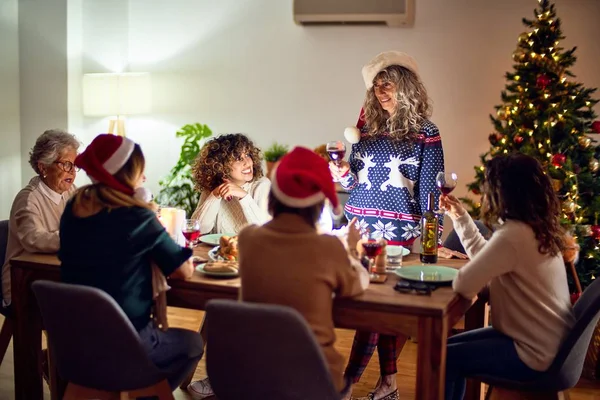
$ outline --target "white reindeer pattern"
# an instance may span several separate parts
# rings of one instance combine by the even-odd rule
[[[390,161],[384,164],[387,167],[391,169],[387,180],[381,184],[380,191],[386,191],[389,186],[400,188],[407,188],[412,199],[414,196],[414,190],[413,190],[415,181],[409,179],[402,174],[399,169],[399,165],[408,165],[419,166],[419,160],[414,157],[410,157],[404,160],[399,159],[402,157],[390,155]]]
[[[364,165],[362,169],[358,173],[357,175],[359,183],[366,183],[366,189],[370,191],[372,184],[368,177],[368,173],[370,168],[376,166],[376,163],[372,162],[374,155],[369,155],[365,153],[364,155],[360,154],[354,157],[357,159],[363,161]]]

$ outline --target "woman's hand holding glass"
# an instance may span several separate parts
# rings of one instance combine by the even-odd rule
[[[235,197],[240,199],[245,197],[248,193],[238,185],[232,182],[225,178],[223,183],[211,192],[217,197],[222,198],[228,201]]]
[[[329,168],[333,178],[336,181],[340,181],[342,177],[346,175],[351,167],[347,161],[342,160],[337,164],[332,161],[329,162]]]
[[[449,195],[441,195],[439,202],[440,208],[444,209],[446,214],[447,214],[454,220],[460,217],[466,213],[466,211],[459,200],[455,196]]]

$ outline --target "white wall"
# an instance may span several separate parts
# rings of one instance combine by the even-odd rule
[[[30,150],[39,136],[47,129],[56,128],[64,129],[68,128],[67,95],[67,0],[19,0],[19,23],[18,28],[19,34],[20,110],[22,186],[35,174],[28,162]]]
[[[154,113],[143,118],[129,118],[127,135],[142,144],[148,159],[149,188],[157,190],[157,181],[167,173],[178,157],[179,145],[173,134],[184,123],[199,122],[208,124],[216,133],[246,132],[263,148],[275,141],[312,147],[340,137],[345,126],[355,123],[364,95],[364,88],[360,72],[362,65],[379,52],[391,49],[405,50],[418,60],[423,78],[434,102],[433,121],[440,127],[446,155],[446,167],[457,172],[463,183],[470,181],[480,153],[488,150],[487,136],[492,130],[488,115],[500,101],[500,92],[504,87],[504,73],[512,68],[512,55],[519,34],[524,31],[520,18],[532,16],[538,1],[417,0],[416,26],[406,29],[349,26],[301,27],[292,22],[292,0],[129,0],[127,30],[122,29],[123,18],[115,14],[114,1],[83,0],[83,72],[103,72],[109,70],[149,71],[153,73]],[[578,62],[573,70],[587,87],[600,87],[600,75],[596,72],[600,61],[600,26],[594,21],[600,13],[600,2],[596,0],[558,0],[557,6],[566,37],[564,47],[577,45]],[[107,121],[82,117],[82,123],[74,132],[89,138],[106,129]],[[107,31],[107,25],[116,18],[118,28]],[[462,195],[466,191],[462,186],[457,193]]]
[[[14,195],[21,187],[20,141],[19,94],[18,12],[18,0],[2,0],[0,4],[0,61],[0,141],[0,184],[1,191],[0,200],[0,220],[8,218]]]

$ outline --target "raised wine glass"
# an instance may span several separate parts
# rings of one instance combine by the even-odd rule
[[[195,219],[186,219],[183,226],[182,231],[186,241],[186,247],[192,248],[196,241],[200,235],[200,224],[199,220]]]
[[[381,232],[377,231],[372,232],[368,231],[362,236],[362,246],[366,254],[369,259],[369,270],[371,279],[376,279],[380,277],[375,271],[375,260],[377,256],[381,253],[386,243]]]
[[[327,143],[326,147],[326,151],[328,152],[330,159],[334,162],[336,166],[340,165],[345,156],[346,148],[345,144],[341,141],[332,141]]]
[[[435,179],[436,185],[439,189],[443,195],[448,195],[454,190],[457,185],[458,178],[456,173],[452,172],[444,172],[442,171],[437,174]],[[442,214],[445,212],[445,208],[441,208],[435,213]]]

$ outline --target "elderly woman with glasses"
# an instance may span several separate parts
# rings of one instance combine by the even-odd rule
[[[10,265],[9,260],[25,252],[40,253],[50,253],[57,252],[59,248],[59,223],[67,201],[76,188],[73,184],[78,169],[74,165],[79,143],[73,135],[62,130],[46,130],[37,140],[30,153],[29,162],[36,174],[22,190],[16,195],[10,212],[9,231],[6,256],[2,270],[2,282],[3,306],[8,306],[11,302]]]

